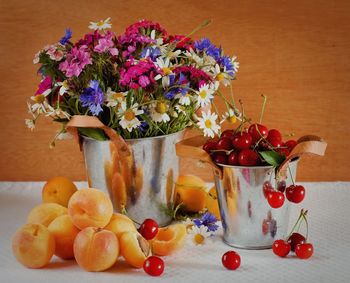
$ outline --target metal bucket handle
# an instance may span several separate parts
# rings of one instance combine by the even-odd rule
[[[121,136],[117,134],[114,130],[103,124],[98,118],[93,116],[79,115],[74,115],[66,125],[67,132],[71,133],[79,143],[81,149],[82,141],[78,133],[78,128],[98,128],[103,130],[110,139],[115,145],[117,149],[119,156],[124,157],[128,156],[132,153],[129,147]]]
[[[183,157],[195,159],[199,160],[208,164],[212,167],[217,175],[222,179],[223,173],[222,167],[217,165],[212,161],[210,155],[202,149],[202,147],[208,139],[200,135],[198,136],[192,137],[181,141],[176,144],[176,152],[178,156]],[[285,161],[278,167],[278,172],[283,172],[291,161],[301,157],[307,154],[323,156],[327,147],[327,143],[317,136],[310,135],[306,135],[298,139],[297,144],[292,151],[287,157]]]

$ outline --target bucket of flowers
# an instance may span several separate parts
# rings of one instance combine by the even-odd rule
[[[239,66],[235,56],[231,57],[224,54],[222,48],[214,45],[209,39],[205,38],[196,41],[190,38],[196,31],[208,25],[210,21],[206,21],[187,35],[170,35],[160,24],[145,20],[137,22],[128,27],[123,34],[117,35],[111,31],[110,18],[89,24],[91,31],[78,40],[72,41],[72,31],[67,28],[64,36],[57,42],[46,46],[35,55],[34,63],[39,65],[39,73],[42,78],[37,91],[30,99],[28,107],[31,118],[26,120],[27,126],[33,130],[39,117],[45,116],[62,125],[50,145],[55,146],[55,141],[66,137],[71,134],[78,138],[84,154],[89,186],[108,192],[116,211],[126,211],[136,221],[141,222],[146,218],[153,218],[162,226],[172,219],[165,211],[173,206],[174,186],[179,177],[178,159],[174,145],[181,140],[185,129],[195,127],[202,129],[205,135],[213,136],[220,131],[220,123],[218,114],[210,110],[214,97],[219,96],[224,99],[227,111],[222,120],[234,120],[239,118],[239,112],[226,99],[219,90],[219,85],[230,86],[235,77]]]

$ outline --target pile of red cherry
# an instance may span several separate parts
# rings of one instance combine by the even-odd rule
[[[301,234],[293,230],[298,226],[300,226],[300,221],[305,221],[307,230],[308,230],[308,224],[306,219],[307,211],[301,210],[300,216],[294,226],[290,235],[287,240],[281,239],[275,240],[272,247],[273,252],[278,256],[282,257],[286,257],[291,251],[295,253],[298,258],[303,259],[307,259],[311,257],[313,253],[313,247],[312,243],[307,242],[307,237],[305,237]]]
[[[160,258],[156,256],[150,256],[144,261],[143,268],[146,273],[152,276],[159,276],[163,273],[165,265],[164,266],[164,261]],[[152,219],[147,219],[139,226],[138,232],[147,240],[151,240],[155,238],[158,232],[158,226],[157,222]],[[235,270],[240,266],[241,260],[239,254],[234,251],[227,251],[222,257],[222,262],[223,266],[230,270]]]
[[[281,132],[275,129],[268,130],[267,127],[261,124],[252,124],[247,130],[243,130],[241,126],[236,130],[225,130],[221,135],[219,139],[210,139],[203,145],[203,149],[210,154],[213,161],[218,164],[237,166],[257,166],[266,164],[259,154],[259,151],[268,151],[272,150],[277,152],[284,156],[288,156],[297,143],[295,140],[289,140],[283,143]]]

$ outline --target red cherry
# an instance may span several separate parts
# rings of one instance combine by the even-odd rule
[[[295,232],[291,234],[292,235],[288,237],[287,241],[290,245],[291,247],[291,251],[293,251],[294,252],[297,245],[300,244],[304,244],[306,241],[305,237],[299,233]]]
[[[244,132],[240,132],[242,133],[238,133],[233,137],[232,141],[233,147],[239,150],[248,149],[249,149],[252,144],[252,138],[251,134]]]
[[[212,152],[211,151],[211,150],[215,150],[216,148],[217,141],[213,140],[208,140],[203,146],[203,150],[204,150],[208,153]]]
[[[157,235],[158,231],[158,226],[157,222],[152,219],[146,219],[141,225],[138,230],[141,235],[147,240],[151,240],[152,239]]]
[[[239,152],[238,159],[239,165],[244,166],[253,166],[258,165],[260,158],[259,160],[259,155],[253,150],[249,149],[245,149]]]
[[[223,138],[220,138],[216,145],[216,149],[219,150],[231,150],[233,146],[232,145],[231,139],[230,139],[226,137],[221,137]]]
[[[282,137],[281,133],[277,130],[276,129],[273,129],[269,130],[267,138],[268,142],[274,147],[278,147],[281,146],[282,142]]]
[[[285,146],[287,146],[290,152],[291,151],[292,151],[297,144],[297,141],[293,140],[287,140],[289,141],[285,142]]]
[[[263,193],[265,198],[267,198],[268,193],[272,191],[273,191],[273,189],[272,185],[270,181],[265,181],[263,185]]]
[[[227,162],[227,155],[224,153],[217,152],[212,155],[212,159],[215,163],[222,164],[227,164],[228,160]]]
[[[273,208],[277,208],[281,207],[284,203],[285,199],[284,194],[279,191],[273,191],[268,193],[267,198],[269,205]]]
[[[239,254],[234,251],[227,251],[222,257],[222,263],[224,266],[225,267],[230,270],[234,270],[238,268],[239,267],[241,262],[241,258],[240,258]]]
[[[272,246],[272,249],[274,253],[278,256],[282,257],[286,257],[289,253],[291,249],[291,248],[290,244],[285,241],[281,239],[277,240],[275,240]]]
[[[144,261],[143,268],[146,273],[152,276],[159,276],[163,273],[164,269],[164,262],[161,258],[154,256],[150,256]]]
[[[296,256],[301,259],[307,259],[311,257],[313,253],[313,245],[310,243],[304,243],[296,245],[295,250]]]
[[[266,138],[268,134],[268,129],[264,125],[258,124],[253,124],[249,127],[248,132],[251,134],[253,141],[254,144],[260,140],[262,136],[263,137]]]
[[[227,159],[227,163],[230,165],[235,166],[235,165],[239,165],[238,158],[238,153],[234,152],[231,152]]]
[[[283,179],[281,182],[280,180],[277,184],[277,190],[283,193],[285,192],[286,188],[286,183]]]
[[[295,203],[299,203],[304,200],[305,194],[305,189],[303,186],[299,185],[292,185],[286,188],[286,190],[285,195],[286,193],[286,198],[291,202]]]
[[[223,131],[220,137],[221,138],[225,137],[226,138],[232,139],[234,135],[234,131],[230,129],[227,130],[224,131],[224,133]]]
[[[283,147],[280,147],[276,148],[276,151],[280,154],[286,157],[289,156],[290,152],[291,151],[287,148]],[[279,146],[284,146],[283,144]]]

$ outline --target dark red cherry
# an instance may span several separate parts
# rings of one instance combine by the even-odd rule
[[[242,133],[238,133],[233,137],[232,142],[233,145],[235,149],[241,150],[245,149],[249,149],[252,144],[252,135],[246,132],[240,132]]]
[[[284,145],[288,147],[289,151],[292,151],[297,144],[297,141],[293,140],[288,140]]]
[[[221,138],[225,137],[226,138],[232,139],[234,135],[234,130],[228,129],[229,130],[225,130],[224,133],[223,131],[220,137]]]
[[[278,181],[277,184],[277,190],[283,193],[285,192],[286,187],[286,183],[283,179],[282,181]]]
[[[285,156],[285,157],[289,156],[290,152],[288,148],[284,147],[283,143],[281,146],[283,147],[279,147],[275,149],[279,154]]]
[[[239,152],[238,159],[239,165],[244,166],[255,166],[259,164],[259,155],[253,150],[249,149],[245,149]]]
[[[216,150],[231,150],[233,148],[232,144],[231,139],[230,139],[226,137],[221,137],[223,138],[220,138],[216,145]]]
[[[149,219],[145,219],[143,223],[141,225],[138,230],[141,235],[147,240],[151,240],[152,239],[157,235],[158,231],[158,225],[156,221],[152,219],[148,218]]]
[[[273,191],[268,193],[267,198],[269,205],[273,208],[281,208],[279,207],[283,206],[285,199],[284,194],[279,191]]]
[[[287,188],[285,194],[286,194],[286,198],[291,202],[295,203],[299,203],[304,200],[305,194],[305,189],[303,186],[299,185],[292,185]]]
[[[227,163],[230,165],[235,166],[235,165],[239,165],[238,158],[238,153],[236,152],[231,152],[227,159]]]
[[[251,134],[253,141],[254,144],[260,140],[261,138],[262,137],[267,138],[268,133],[268,129],[264,125],[258,124],[253,124],[249,127],[248,132]]]
[[[212,152],[211,151],[216,149],[216,147],[217,141],[213,140],[208,140],[203,146],[203,150],[204,150],[208,153]]]
[[[263,184],[263,193],[265,198],[267,198],[268,193],[274,190],[270,181],[265,181]]]
[[[291,246],[291,251],[293,251],[294,252],[297,245],[300,244],[304,244],[306,242],[306,238],[302,235],[299,233],[295,232],[291,234],[292,235],[288,237],[287,241]]]
[[[219,152],[217,152],[213,154],[212,159],[215,163],[222,164],[227,164],[227,155],[225,153],[223,154]]]
[[[282,137],[281,133],[277,130],[276,129],[272,129],[270,130],[269,130],[267,138],[268,142],[274,147],[280,147],[282,143]]]

